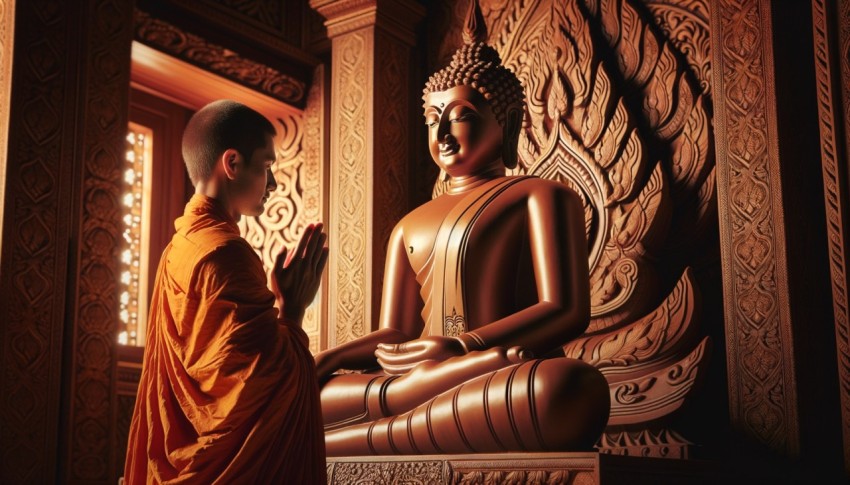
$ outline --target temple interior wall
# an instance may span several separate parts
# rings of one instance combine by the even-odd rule
[[[683,408],[647,426],[617,430],[671,431],[696,444],[691,457],[790,464],[798,474],[850,470],[850,335],[846,271],[850,117],[850,1],[771,2],[767,0],[621,0],[613,1],[481,0],[491,42],[524,83],[527,99],[517,172],[565,182],[579,192],[585,205],[590,254],[593,315],[590,331],[602,336],[645,321],[648,341],[661,340],[674,323],[691,330],[669,356],[683,359],[700,349],[699,379]],[[141,354],[117,345],[119,197],[131,82],[139,73],[130,61],[133,41],[288,108],[270,113],[278,129],[278,188],[263,216],[243,221],[243,232],[268,266],[281,246],[294,244],[306,224],[323,219],[330,233],[331,261],[323,288],[304,324],[316,352],[374,330],[388,232],[402,215],[442,190],[425,144],[420,97],[427,76],[446,64],[459,43],[465,1],[257,0],[246,2],[171,0],[36,2],[0,1],[0,367],[0,416],[2,427],[0,482],[113,483],[120,473]],[[592,340],[564,346],[567,356],[590,352]],[[634,449],[647,448],[638,436]]]

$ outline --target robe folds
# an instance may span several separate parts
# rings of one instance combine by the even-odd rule
[[[186,207],[184,215],[175,221],[176,234],[162,256],[152,297],[142,375],[129,434],[125,478],[128,484],[283,483],[311,484],[326,483],[325,449],[319,394],[314,360],[308,349],[308,338],[301,328],[279,319],[260,259],[239,233],[235,220],[212,199],[195,194]]]

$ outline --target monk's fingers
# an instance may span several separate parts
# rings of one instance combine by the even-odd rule
[[[322,243],[323,232],[321,223],[320,223],[313,226],[313,230],[306,244],[303,256],[306,261],[312,262],[318,249]]]
[[[308,255],[306,259],[310,263],[310,268],[315,269],[322,254],[322,250],[324,246],[327,236],[323,233],[320,228],[315,231],[315,236],[308,247]]]
[[[317,264],[315,268],[315,272],[318,276],[322,274],[326,265],[329,255],[329,250],[327,247],[323,247],[320,252],[320,256],[319,256]]]
[[[310,223],[305,229],[300,239],[296,250],[293,257],[299,258],[303,258],[304,252],[311,237],[314,231],[314,225]]]
[[[284,267],[287,260],[288,249],[285,245],[278,254],[275,261],[275,265],[274,267],[276,271]]]

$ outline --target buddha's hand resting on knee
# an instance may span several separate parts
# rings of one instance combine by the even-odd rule
[[[466,354],[463,344],[457,338],[438,336],[429,336],[398,344],[379,344],[375,353],[379,363],[385,372],[392,375],[400,375],[407,372],[418,364],[427,361],[443,361],[449,358]]]

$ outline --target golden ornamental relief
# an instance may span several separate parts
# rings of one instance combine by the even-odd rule
[[[329,261],[329,303],[337,307],[330,312],[335,318],[329,322],[331,335],[328,342],[332,345],[346,342],[365,334],[369,328],[365,286],[368,276],[365,270],[368,258],[369,240],[367,223],[368,219],[368,201],[366,189],[368,181],[366,170],[368,109],[362,101],[372,86],[368,73],[369,65],[368,58],[362,54],[372,40],[372,36],[362,31],[356,31],[339,37],[334,41],[338,46],[339,56],[335,55],[333,61],[335,92],[344,93],[338,100],[334,100],[332,110],[339,111],[338,125],[332,128],[339,138],[337,152],[330,154],[337,168],[330,185],[331,207],[339,208],[331,217],[330,238],[336,237],[337,250],[332,251]]]

